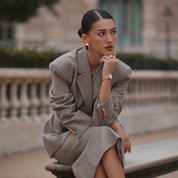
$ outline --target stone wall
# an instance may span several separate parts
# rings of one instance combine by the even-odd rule
[[[171,56],[177,59],[178,57],[178,25],[177,21],[178,17],[178,0],[171,0],[169,1],[165,0],[159,1],[155,0],[151,0],[147,1],[148,0],[143,0],[143,49],[147,54],[161,56],[159,57],[165,56],[166,46],[165,42],[166,38],[166,31],[164,15],[163,16],[166,7],[169,7],[171,10],[173,15],[172,15],[170,23],[170,40],[171,40],[170,44],[171,52]]]
[[[85,0],[61,0],[55,7],[56,12],[57,11],[59,16],[55,16],[45,8],[41,8],[39,11],[38,16],[31,18],[28,22],[24,23],[18,24],[16,30],[16,44],[18,49],[29,48],[27,49],[48,50],[53,49],[68,50],[77,48],[82,46],[82,42],[77,33],[77,32],[80,27],[81,20],[84,13],[91,8],[96,7],[96,2],[92,0],[93,1]]]
[[[30,49],[47,50],[51,49],[64,50],[69,50],[77,48],[83,46],[81,39],[77,36],[77,31],[80,27],[81,18],[86,11],[93,8],[98,8],[99,0],[61,0],[55,7],[56,11],[59,13],[59,17],[55,16],[49,12],[46,8],[40,8],[38,17],[32,17],[28,22],[24,23],[18,24],[16,28],[16,47],[19,49],[27,48]],[[126,52],[140,52],[151,55],[155,55],[161,57],[165,57],[165,23],[163,15],[166,5],[171,9],[173,15],[171,18],[171,22],[170,26],[171,32],[171,56],[177,59],[178,55],[178,25],[177,21],[178,17],[178,0],[160,0],[162,1],[154,0],[142,0],[142,44],[138,46],[120,47],[118,50]]]

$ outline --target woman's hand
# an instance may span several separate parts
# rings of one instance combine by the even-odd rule
[[[123,144],[124,149],[124,153],[128,152],[126,151],[131,152],[131,143],[128,136],[125,132],[121,126],[115,123],[113,123],[108,126],[110,127],[121,136]]]
[[[104,63],[102,74],[103,76],[104,77],[110,74],[112,74],[118,62],[118,61],[115,56],[116,56],[116,53],[113,54],[115,55],[108,55],[110,56],[105,55],[101,57],[100,62],[100,63]]]

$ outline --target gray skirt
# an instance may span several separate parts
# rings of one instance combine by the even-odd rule
[[[97,126],[99,127],[94,126],[87,129],[87,130],[78,140],[71,132],[62,145],[57,151],[54,155],[54,158],[59,161],[59,162],[67,165],[71,165],[75,176],[77,178],[83,178],[85,177],[90,178],[94,178],[95,173],[98,165],[101,160],[104,153],[110,148],[115,145],[117,149],[122,165],[124,165],[124,154],[122,142],[121,138],[115,131],[110,128],[106,126]]]

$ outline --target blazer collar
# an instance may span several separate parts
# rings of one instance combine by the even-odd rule
[[[85,73],[91,73],[90,66],[88,58],[87,51],[83,48],[81,48],[77,50],[77,55],[78,69],[78,74]]]

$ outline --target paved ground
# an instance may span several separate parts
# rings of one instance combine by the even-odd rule
[[[54,176],[48,172],[44,170],[44,168],[45,164],[52,160],[49,159],[47,155],[45,150],[42,148],[43,149],[38,149],[22,153],[18,153],[11,155],[5,156],[1,158],[0,159],[0,178],[54,178]],[[178,128],[172,128],[174,129],[169,129],[146,134],[131,136],[131,141],[133,146],[138,145],[155,142],[159,141],[178,137]],[[178,176],[178,171],[168,174],[164,176],[160,176],[159,178],[177,178]]]

